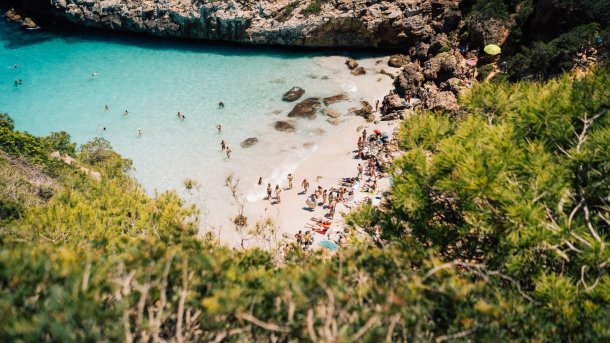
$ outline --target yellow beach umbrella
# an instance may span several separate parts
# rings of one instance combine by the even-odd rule
[[[488,54],[494,56],[492,55],[497,55],[501,53],[501,49],[498,45],[494,44],[490,44],[484,47],[484,51]]]

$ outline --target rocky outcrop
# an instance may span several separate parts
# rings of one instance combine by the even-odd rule
[[[455,21],[459,22],[459,12],[454,11],[459,0],[343,0],[321,1],[321,12],[302,14],[303,9],[309,5],[309,1],[277,0],[224,0],[220,1],[178,0],[151,1],[111,0],[98,1],[84,0],[1,0],[19,9],[21,15],[32,17],[38,23],[60,23],[100,29],[146,33],[157,36],[220,40],[253,44],[320,47],[401,47],[410,46],[421,51],[440,32],[448,32],[455,29]]]
[[[289,113],[287,117],[306,118],[312,119],[316,117],[316,111],[321,107],[320,98],[308,98],[298,103]]]
[[[404,67],[403,66],[410,62],[410,60],[408,56],[401,54],[399,54],[390,56],[388,61],[388,65],[391,67],[398,68]]]
[[[299,87],[293,87],[283,95],[282,99],[283,101],[292,102],[298,100],[305,92],[305,90]]]

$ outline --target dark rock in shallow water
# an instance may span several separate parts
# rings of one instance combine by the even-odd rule
[[[319,98],[307,98],[296,105],[288,115],[288,117],[307,118],[311,119],[315,118],[317,110],[321,105]]]
[[[305,92],[305,90],[299,87],[293,87],[283,95],[282,100],[289,102],[292,102],[298,100]]]
[[[286,121],[276,121],[274,125],[274,127],[277,131],[286,132],[295,132],[296,130],[295,126],[291,123]]]
[[[258,143],[259,140],[257,138],[253,137],[245,140],[239,145],[243,148],[248,148]]]
[[[348,96],[347,95],[342,93],[343,94],[339,94],[329,97],[323,98],[323,102],[325,106],[328,106],[335,103],[347,100],[348,98]]]

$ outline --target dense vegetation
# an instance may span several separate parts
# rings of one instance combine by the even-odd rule
[[[39,138],[15,130],[9,116],[0,117],[0,147],[2,151],[0,208],[20,207],[11,216],[3,216],[0,239],[0,336],[7,341],[118,341],[122,340],[231,341],[309,340],[314,341],[442,341],[446,340],[507,341],[601,341],[610,338],[610,287],[608,237],[610,226],[610,74],[607,67],[579,77],[565,76],[545,83],[489,84],[476,87],[460,100],[466,111],[456,119],[439,113],[421,113],[404,120],[399,139],[405,153],[393,166],[394,183],[388,206],[378,211],[368,204],[347,218],[355,229],[368,230],[375,225],[383,227],[381,238],[354,235],[350,245],[333,256],[293,250],[279,266],[275,251],[233,250],[218,246],[212,237],[197,238],[197,210],[186,207],[173,192],[150,198],[125,173],[131,164],[112,151],[107,141],[98,139],[76,150],[65,133]],[[79,166],[49,157],[55,149],[74,156]],[[101,171],[100,181],[82,172],[79,165]]]

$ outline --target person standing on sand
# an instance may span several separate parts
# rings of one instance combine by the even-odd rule
[[[358,177],[356,177],[360,180],[362,178],[363,174],[363,167],[359,162],[357,168],[358,173]]]
[[[378,100],[376,100],[375,111],[376,112],[378,111],[379,107],[379,105],[380,101]]]
[[[262,185],[262,177],[259,177],[258,184],[259,186]]]
[[[324,205],[326,202],[327,197],[328,193],[326,189],[325,188],[322,194],[322,204]]]
[[[271,201],[272,195],[272,190],[271,185],[272,184],[268,183],[267,190],[267,198],[270,202]]]
[[[226,148],[226,142],[223,140],[221,140],[221,149],[223,152]]]
[[[366,142],[367,134],[367,133],[366,129],[364,129],[362,134],[362,138],[363,142]]]
[[[226,150],[226,154],[228,159],[230,159],[231,150],[227,145]]]
[[[280,200],[281,189],[278,184],[277,186],[276,184],[275,191],[275,192],[277,203],[280,203],[281,199]]]
[[[302,186],[304,190],[303,193],[304,194],[306,194],[308,190],[309,186],[309,181],[308,183],[307,179],[304,179],[302,182]]]
[[[293,185],[293,179],[292,174],[288,174],[287,178],[288,182],[288,189],[292,189]]]

